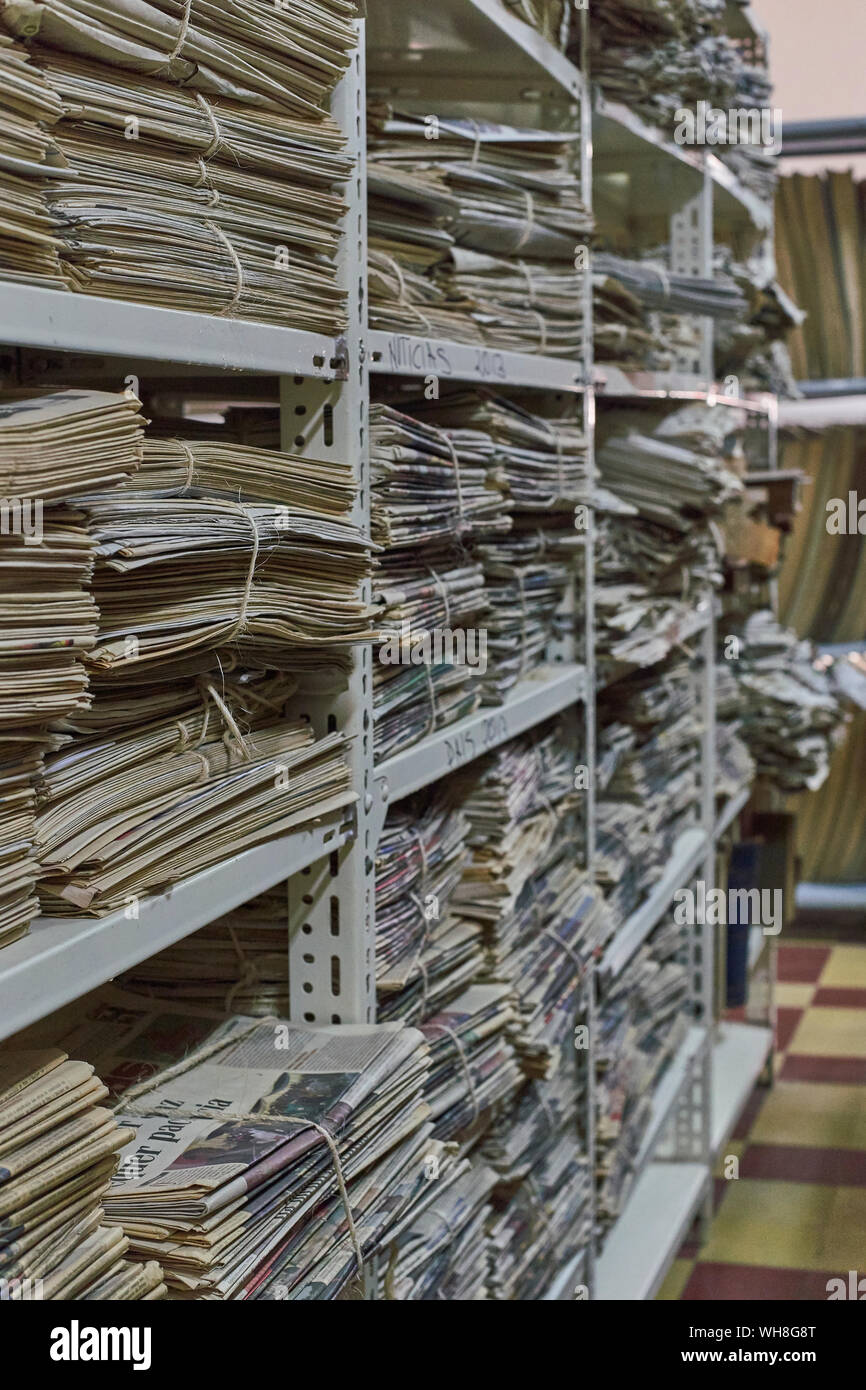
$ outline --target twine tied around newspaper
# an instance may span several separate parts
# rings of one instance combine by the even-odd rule
[[[227,252],[232,263],[236,276],[236,282],[232,299],[220,311],[219,316],[232,315],[238,306],[243,295],[245,287],[245,278],[243,266],[235,249],[225,231],[212,221],[207,218],[203,223],[219,241]]]
[[[530,268],[523,259],[518,259],[516,263],[526,280],[529,293],[529,305],[532,309],[535,304],[535,295],[534,282]]]
[[[458,516],[457,532],[461,533],[471,528],[465,519],[465,507],[459,456],[453,441],[445,431],[437,426],[430,424],[429,429],[443,443],[450,454],[454,469],[457,496]]]
[[[257,963],[247,955],[238,939],[235,929],[232,925],[228,924],[228,933],[241,967],[241,974],[235,983],[229,986],[224,1002],[224,1011],[229,1014],[233,1008],[235,996],[243,990],[259,983],[261,978],[260,968]]]
[[[402,268],[397,260],[387,252],[379,250],[376,254],[391,267],[398,282],[398,303],[404,308],[415,314],[420,320],[428,335],[432,337],[436,336],[432,323],[417,304],[412,302],[409,297]]]
[[[438,726],[438,712],[436,691],[429,663],[424,662],[423,667],[426,683],[426,688],[428,699],[428,725],[425,731],[425,737],[437,730]]]
[[[165,63],[160,66],[154,75],[158,77],[166,77],[171,79],[171,64],[180,56],[186,41],[191,20],[193,0],[185,0],[185,5],[173,49],[167,55]]]
[[[521,190],[526,202],[526,223],[514,248],[514,252],[520,251],[532,235],[535,224],[535,214],[534,201],[531,192],[527,189]]]
[[[247,573],[239,617],[224,640],[229,643],[245,631],[247,627],[248,608],[251,595],[257,561],[259,553],[260,539],[257,520],[252,510],[240,503],[227,501],[223,504],[236,511],[249,522],[253,532],[253,548],[250,562]]]
[[[447,1025],[435,1021],[426,1026],[438,1030],[443,1034],[448,1036],[456,1049],[467,1084],[473,1111],[470,1125],[475,1123],[479,1117],[480,1111],[477,1093],[465,1049],[461,1040],[456,1032]]]
[[[265,1112],[234,1114],[219,1117],[201,1113],[201,1107],[174,1107],[155,1116],[151,1110],[129,1104],[132,1099],[159,1089],[171,1080],[220,1051],[237,1044],[267,1023],[279,1023],[278,1019],[254,1019],[250,1024],[226,1037],[206,1044],[166,1070],[131,1088],[121,1099],[117,1107],[120,1112],[144,1118],[185,1118],[210,1120],[216,1123],[237,1122],[251,1124],[266,1124],[270,1120],[313,1129],[324,1139],[331,1156],[340,1196],[345,1212],[350,1239],[356,1259],[359,1277],[364,1277],[364,1258],[353,1216],[344,1174],[342,1160],[335,1136],[321,1123],[299,1116],[269,1115]]]
[[[442,599],[445,612],[445,620],[446,626],[450,628],[450,606],[447,587],[437,572],[432,566],[428,565],[427,568],[435,583]]]
[[[543,929],[541,934],[548,937],[556,943],[571,959],[575,965],[578,973],[578,980],[582,980],[586,972],[586,969],[578,954],[570,944],[559,937],[552,927],[548,927]]]
[[[196,683],[201,700],[203,718],[198,737],[190,749],[201,766],[199,781],[205,781],[213,775],[213,769],[203,749],[208,737],[210,723],[211,701],[225,724],[222,741],[231,763],[236,749],[243,760],[248,762],[253,760],[253,754],[230,707],[207,677],[199,677]],[[172,752],[185,753],[190,747],[190,733],[181,718],[174,722],[179,736]]]

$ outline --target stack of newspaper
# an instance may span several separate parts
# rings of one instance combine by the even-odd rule
[[[53,913],[106,913],[122,907],[244,849],[323,816],[335,816],[354,801],[340,732],[316,740],[308,722],[288,720],[283,707],[296,689],[294,680],[276,676],[258,681],[205,679],[190,685],[192,707],[180,717],[176,712],[150,722],[144,709],[128,727],[89,738],[74,738],[67,747],[47,756],[38,784],[39,802],[36,837],[45,906]]]
[[[515,128],[471,119],[405,115],[378,106],[369,112],[371,324],[380,328],[483,343],[494,348],[576,357],[582,342],[582,288],[575,264],[576,245],[592,231],[592,217],[581,202],[579,179],[572,166],[577,134]]]
[[[758,774],[786,791],[817,790],[828,777],[832,753],[845,738],[847,717],[845,692],[840,690],[828,665],[817,660],[814,644],[782,626],[769,610],[760,610],[749,615],[739,635],[741,646],[737,659],[727,662],[736,685],[723,688],[718,718],[740,717],[739,732],[755,761]]]
[[[84,661],[97,640],[98,613],[89,589],[94,567],[94,548],[79,511],[78,494],[92,487],[113,487],[133,475],[141,458],[143,425],[137,400],[102,392],[71,390],[36,394],[10,391],[0,399],[0,612],[3,618],[0,663],[3,686],[0,714],[0,946],[23,935],[39,908],[34,889],[37,872],[34,851],[34,785],[44,753],[59,746],[58,722],[86,711],[91,701]]]
[[[121,1229],[105,1224],[103,1203],[116,1168],[118,1151],[131,1141],[132,1131],[119,1125],[112,1112],[101,1104],[109,1093],[90,1064],[69,1060],[65,1052],[53,1048],[0,1052],[0,1282],[5,1300],[155,1300],[167,1293],[161,1269],[153,1259],[140,1264],[124,1259],[130,1243]]]
[[[575,507],[586,498],[586,437],[576,419],[536,415],[523,400],[502,398],[483,391],[457,391],[432,402],[419,402],[411,408],[422,421],[441,427],[459,450],[473,444],[487,452],[493,478],[504,491],[511,518],[511,530],[483,536],[477,546],[490,607],[484,618],[487,658],[482,682],[485,701],[499,704],[518,680],[543,663],[550,646],[573,626],[573,614],[565,613],[564,602],[570,581],[576,577],[575,559],[581,546],[581,535],[575,528]]]
[[[454,910],[483,927],[486,953],[485,977],[509,985],[519,1006],[511,1037],[526,1076],[550,1077],[559,1065],[563,1040],[570,1035],[578,1012],[581,978],[591,953],[606,940],[612,927],[600,896],[574,861],[580,834],[574,813],[574,745],[560,729],[514,740],[469,774],[463,807],[471,826],[472,859],[453,897]]]
[[[435,1137],[473,1143],[488,1128],[493,1118],[513,1096],[520,1085],[521,1074],[509,1036],[516,1020],[512,993],[508,984],[479,983],[471,985],[444,1008],[423,1023],[421,1029],[430,1046],[430,1075],[425,1087],[425,1096],[432,1113]]]
[[[385,639],[377,648],[374,672],[375,743],[379,757],[385,757],[473,711],[480,703],[486,656],[483,625],[488,605],[482,566],[470,549],[476,540],[511,527],[503,485],[492,457],[492,441],[479,431],[445,430],[384,403],[371,410],[371,447],[373,490],[372,540],[385,548],[374,579],[374,594]]]
[[[354,37],[351,0],[302,0],[290,10],[255,0],[243,0],[227,9],[125,1],[97,14],[78,0],[59,9],[25,1],[4,7],[1,18],[12,35],[34,41],[34,59],[53,95],[44,197],[61,243],[63,271],[71,288],[92,294],[286,324],[335,336],[346,325],[344,295],[336,283],[335,259],[344,204],[340,186],[351,171],[341,132],[325,111],[330,93],[347,66]]]
[[[608,988],[600,1009],[596,1053],[598,1223],[603,1233],[607,1231],[623,1207],[640,1161],[642,1142],[652,1115],[653,1089],[685,1037],[690,1022],[684,929],[671,922],[662,922],[622,973]]]
[[[278,886],[139,964],[117,980],[125,991],[183,1005],[187,1002],[224,1014],[236,1012],[251,1016],[288,1016],[288,959],[286,943],[288,912],[286,885]]]
[[[50,131],[61,114],[62,104],[24,48],[6,34],[0,34],[0,278],[45,287],[65,288],[59,255],[60,239],[56,225],[46,209],[42,195],[42,180],[53,172],[48,160],[52,139]]]
[[[380,1020],[402,1017],[415,1023],[431,1015],[455,996],[478,974],[483,962],[480,927],[454,914],[448,906],[470,853],[466,842],[468,824],[454,796],[445,788],[399,803],[390,813],[378,845],[376,860],[376,978]]]
[[[177,1297],[245,1300],[334,1299],[352,1285],[368,1257],[380,1248],[417,1196],[430,1140],[429,1110],[421,1097],[429,1066],[427,1043],[416,1029],[384,1025],[305,1028],[278,1020],[235,1016],[218,1027],[205,1044],[125,1094],[118,1109],[123,1123],[136,1131],[129,1155],[104,1201],[108,1220],[124,1229],[135,1259],[160,1258],[169,1287]],[[154,1015],[150,1025],[159,1037],[161,1021]]]
[[[423,1178],[417,1179],[420,1191],[408,1214],[392,1234],[379,1281],[379,1297],[403,1301],[478,1301],[486,1299],[489,1250],[486,1229],[492,1211],[490,1199],[497,1175],[483,1162],[453,1153],[456,1146],[430,1140],[425,1157]]]
[[[534,1301],[540,1299],[557,1274],[583,1250],[587,1259],[592,1235],[590,1210],[591,1178],[588,1159],[581,1152],[576,1133],[563,1132],[533,1162],[532,1171],[516,1184],[500,1183],[494,1198],[494,1213],[489,1226],[490,1252],[489,1295],[492,1299]],[[586,1263],[574,1266],[574,1285],[586,1283]]]
[[[707,588],[722,585],[721,538],[716,522],[728,500],[742,493],[742,483],[726,464],[725,434],[730,422],[722,418],[723,412],[688,406],[661,417],[644,410],[606,412],[601,423],[598,459],[602,490],[597,498],[599,583],[596,598],[603,673],[609,678],[630,667],[650,665],[661,660],[680,643]]]
[[[496,1121],[481,1150],[482,1156],[497,1173],[498,1183],[493,1201],[496,1214],[491,1223],[490,1298],[537,1298],[556,1275],[589,1241],[589,1176],[585,1150],[585,1129],[580,1123],[586,1099],[586,1077],[579,1064],[574,1038],[563,1043],[562,1060],[551,1080],[527,1081],[512,1105]],[[581,1269],[575,1268],[575,1284],[586,1282]],[[546,1178],[558,1174],[555,1187]]]
[[[617,920],[626,920],[662,873],[679,834],[696,820],[700,786],[700,706],[696,679],[687,662],[671,660],[647,673],[638,673],[607,688],[600,699],[600,793],[598,803],[598,875]]]

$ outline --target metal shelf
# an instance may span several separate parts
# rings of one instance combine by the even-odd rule
[[[653,1094],[651,1118],[643,1137],[636,1162],[638,1172],[644,1167],[662,1137],[673,1116],[684,1087],[693,1071],[694,1063],[709,1044],[709,1034],[704,1026],[692,1025],[679,1049],[667,1066]]]
[[[412,747],[380,763],[375,771],[383,803],[394,802],[436,781],[585,698],[586,681],[583,666],[563,663],[526,678],[513,689],[502,706],[483,707],[470,716],[438,731]]]
[[[128,361],[148,361],[275,374],[313,377],[329,381],[346,376],[345,350],[340,341],[292,329],[214,315],[192,313],[77,293],[3,282],[0,286],[0,342],[13,346],[121,356]]]
[[[646,201],[647,185],[642,184],[641,209],[644,213],[657,211],[671,202],[682,202],[697,194],[703,181],[705,167],[716,189],[715,210],[723,224],[749,222],[758,231],[767,233],[773,228],[773,203],[766,203],[742,184],[734,172],[715,155],[699,147],[681,146],[622,104],[609,101],[599,92],[595,99],[593,122],[593,158],[597,172],[608,173],[632,166],[645,173],[649,165],[656,178],[655,186],[650,185]]]
[[[663,874],[642,905],[630,916],[609,945],[602,959],[600,970],[610,978],[616,977],[643,943],[669,907],[678,888],[686,887],[707,852],[707,838],[700,828],[685,830],[678,838]]]
[[[614,364],[602,363],[595,366],[593,376],[598,401],[625,399],[705,401],[710,406],[724,406],[756,414],[771,415],[775,405],[775,398],[768,393],[757,392],[748,396],[729,396],[718,383],[708,383],[698,375],[673,372],[635,371],[624,369]]]
[[[597,1266],[596,1299],[603,1301],[639,1301],[652,1299],[659,1290],[674,1259],[709,1188],[711,1180],[708,1168],[697,1162],[653,1162],[647,1166],[634,1188],[604,1247]]]
[[[578,101],[583,83],[581,72],[551,43],[498,0],[436,0],[436,4],[394,4],[392,0],[368,0],[367,62],[373,87],[380,73],[390,86],[408,81],[416,93],[420,84],[435,85],[445,96],[451,86],[456,88],[468,81],[470,91],[497,81],[508,87],[508,100],[519,100],[522,87],[552,88],[557,96]]]
[[[752,794],[752,784],[742,788],[733,796],[729,798],[720,814],[718,815],[715,828],[715,839],[719,839],[729,827],[747,804]]]
[[[712,1078],[712,1127],[711,1134],[712,1154],[715,1159],[729,1139],[773,1049],[773,1033],[772,1028],[743,1023],[722,1022],[719,1026],[719,1033],[713,1047]]]
[[[578,392],[585,391],[581,370],[572,360],[498,350],[481,346],[403,334],[371,331],[368,336],[371,372],[417,378],[434,375],[443,380],[465,381],[496,387],[512,386]]]
[[[137,920],[119,911],[103,918],[37,918],[29,934],[3,949],[0,959],[0,1039],[6,1038],[228,912],[259,893],[304,870],[348,842],[352,834],[344,824],[332,821],[293,833],[239,854],[183,881],[164,894],[141,899]]]

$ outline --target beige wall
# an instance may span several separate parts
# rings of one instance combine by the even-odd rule
[[[752,0],[752,9],[758,21],[769,32],[771,73],[775,84],[774,105],[782,109],[784,121],[860,115],[866,117],[866,0]],[[784,172],[807,171],[822,167],[855,168],[859,176],[866,178],[866,155],[783,161]]]

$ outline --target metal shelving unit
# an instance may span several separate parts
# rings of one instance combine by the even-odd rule
[[[336,89],[332,107],[355,162],[338,270],[349,299],[349,329],[339,340],[229,319],[4,283],[0,343],[37,350],[119,358],[131,374],[161,362],[179,379],[213,371],[278,376],[283,442],[298,452],[351,459],[357,491],[353,520],[367,529],[370,517],[368,422],[371,377],[438,377],[493,387],[568,393],[582,415],[589,442],[588,475],[595,478],[594,433],[597,399],[695,400],[740,407],[775,423],[772,397],[727,398],[713,380],[712,334],[704,332],[699,359],[666,374],[632,373],[593,364],[591,275],[583,276],[586,338],[579,360],[549,358],[367,329],[365,116],[367,93],[384,94],[413,111],[459,106],[471,81],[471,112],[566,130],[580,120],[579,166],[584,202],[592,207],[594,169],[600,181],[625,169],[649,216],[664,216],[671,232],[677,269],[708,274],[715,225],[745,222],[759,235],[769,226],[727,168],[702,153],[677,146],[624,109],[591,96],[589,82],[577,68],[498,0],[438,0],[435,5],[368,0],[350,70]],[[550,665],[519,684],[502,707],[485,708],[379,764],[373,754],[372,651],[356,652],[346,691],[337,698],[308,697],[297,705],[319,733],[337,725],[348,737],[356,805],[349,817],[269,842],[141,902],[136,916],[38,921],[29,936],[0,952],[0,1038],[10,1035],[274,885],[286,881],[291,1017],[314,1024],[368,1022],[375,1018],[375,854],[388,806],[560,713],[582,710],[583,741],[574,758],[590,770],[585,809],[588,868],[594,866],[596,756],[594,550],[583,547],[583,665],[575,664],[576,646],[549,653]],[[696,1023],[659,1082],[635,1186],[596,1264],[589,1251],[589,1288],[597,1298],[644,1298],[656,1292],[678,1243],[710,1189],[711,1141],[747,1093],[732,1087],[732,1069],[748,1051],[746,1076],[753,1072],[759,1049],[736,1030],[710,1046],[711,928],[694,939]],[[714,603],[706,598],[668,634],[673,644],[698,639],[703,703],[702,790],[696,826],[683,834],[658,885],[612,940],[599,967],[600,976],[620,971],[670,907],[674,892],[699,873],[712,884],[716,841],[742,807],[735,797],[717,821],[715,807]],[[578,1260],[552,1274],[547,1299],[569,1299]],[[586,1091],[588,1145],[593,1166],[595,1093],[590,1061]],[[680,1136],[676,1162],[657,1157],[673,1130]],[[595,976],[590,972],[588,1006],[591,1029],[595,1026]]]

